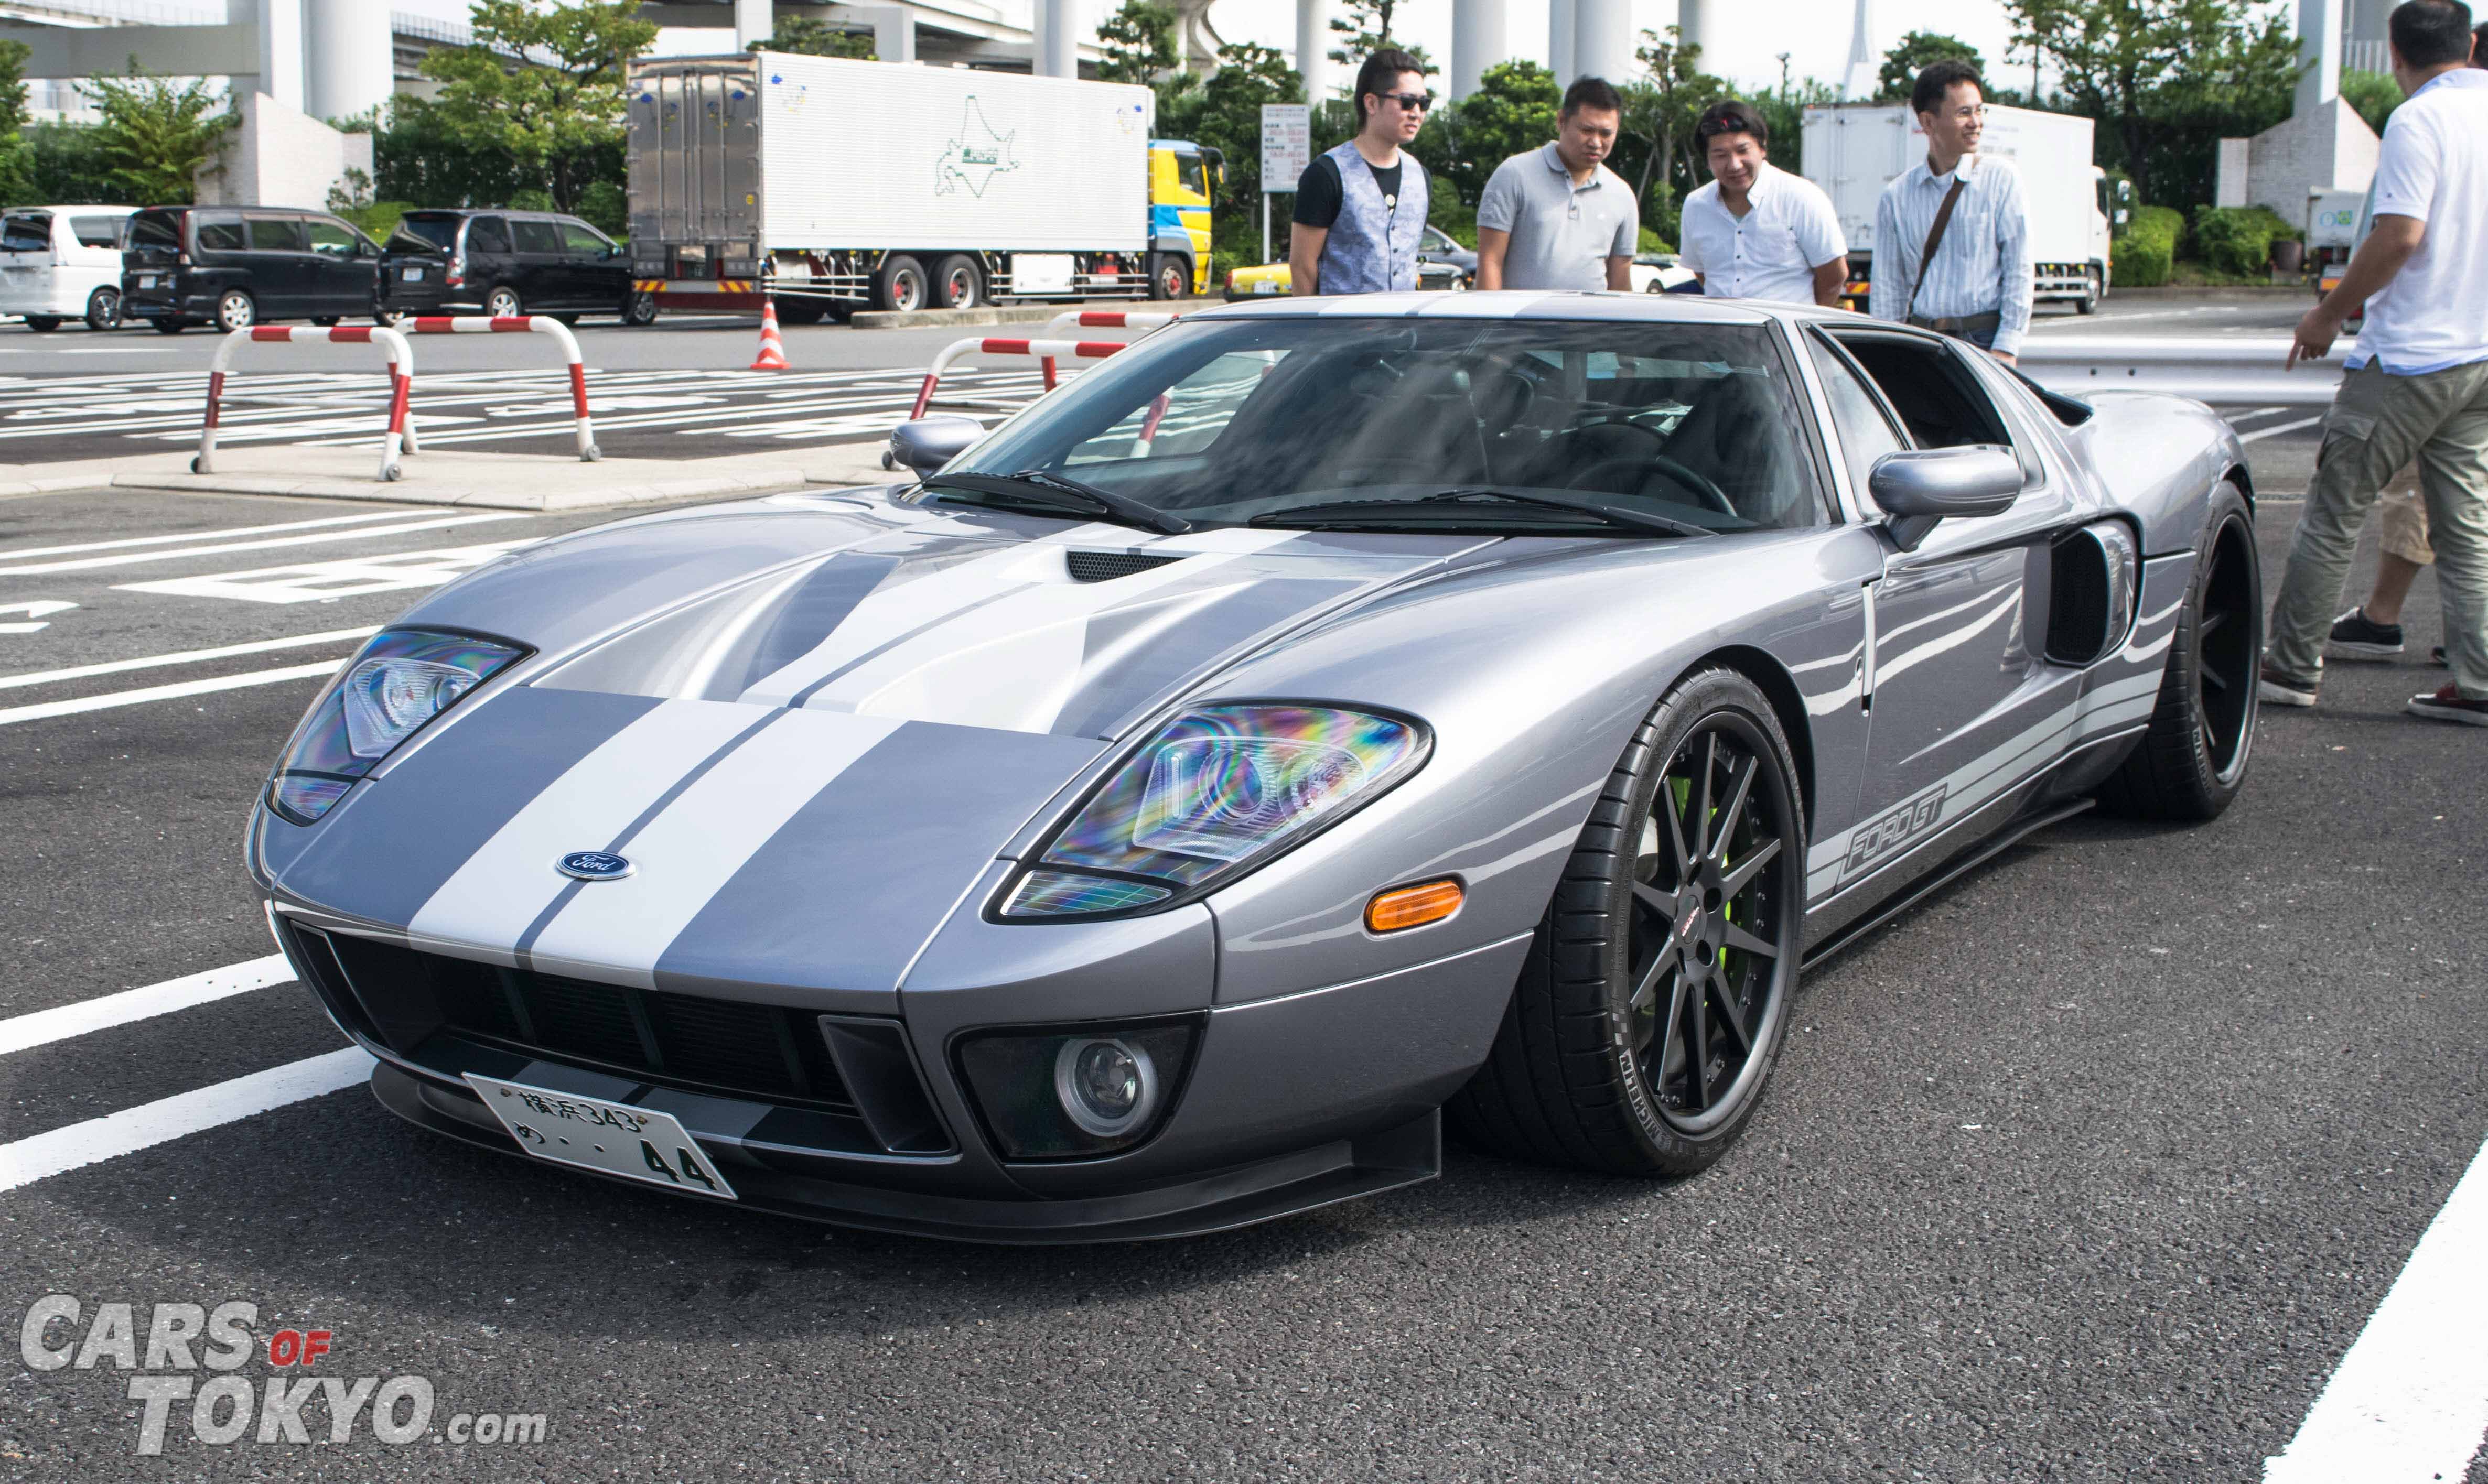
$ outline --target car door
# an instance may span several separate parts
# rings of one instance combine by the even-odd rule
[[[0,314],[44,313],[50,306],[53,270],[52,219],[48,212],[11,211],[0,222]]]
[[[566,258],[560,234],[552,222],[539,218],[513,218],[511,224],[518,266],[518,281],[523,304],[530,311],[574,308],[581,293]]]
[[[505,285],[519,287],[508,220],[498,215],[479,215],[468,219],[466,230],[464,284],[457,298],[484,303],[493,289]]]
[[[243,272],[241,285],[252,294],[260,320],[298,317],[323,312],[312,307],[319,302],[321,270],[310,250],[303,218],[289,214],[244,212],[245,250],[238,258]]]
[[[2024,487],[2009,511],[1988,518],[1944,520],[1912,551],[1885,539],[1882,575],[1870,586],[1865,686],[1871,726],[1854,832],[1840,864],[1843,889],[1945,836],[2052,761],[2062,747],[2055,716],[2075,695],[2072,672],[2047,665],[2044,653],[2050,544],[2074,508],[2069,493],[2022,441],[1953,343],[1902,330],[1827,330],[1811,349],[1827,385],[1852,376],[1870,386],[1882,415],[1880,434],[1859,420],[1865,443],[1852,458],[1852,478],[1885,451],[1876,440],[1906,437],[1915,449],[1993,443],[2013,449],[2024,468]]]
[[[558,223],[566,257],[577,281],[581,307],[618,310],[626,303],[630,289],[630,266],[617,245],[586,223],[565,217]]]
[[[305,226],[316,273],[314,293],[319,306],[309,312],[324,318],[370,315],[376,305],[378,249],[349,224],[335,217],[314,216],[306,219]]]

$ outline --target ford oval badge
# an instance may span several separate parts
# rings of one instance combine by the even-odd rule
[[[594,882],[617,880],[633,875],[633,862],[618,854],[598,851],[582,851],[569,854],[558,859],[557,869],[566,876],[584,882]]]

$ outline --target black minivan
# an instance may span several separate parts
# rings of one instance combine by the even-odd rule
[[[132,217],[123,251],[123,319],[145,319],[163,334],[207,322],[228,331],[269,321],[303,319],[325,324],[376,311],[381,249],[353,226],[328,213],[287,208],[168,207],[144,209]]]
[[[634,292],[627,251],[581,219],[558,213],[509,210],[421,210],[407,212],[383,247],[382,307],[387,315],[446,313],[463,309],[508,317],[544,313],[573,323],[583,313],[616,313],[629,324],[646,324],[657,317],[655,295]]]

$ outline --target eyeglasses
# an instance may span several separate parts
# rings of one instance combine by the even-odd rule
[[[1378,96],[1397,102],[1404,111],[1423,112],[1429,108],[1433,100],[1433,96],[1429,94],[1385,94]]]

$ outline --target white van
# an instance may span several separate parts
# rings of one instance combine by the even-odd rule
[[[121,249],[134,208],[117,206],[13,207],[0,219],[0,313],[22,316],[30,330],[49,332],[66,319],[82,318],[91,328],[106,331],[121,323]]]

